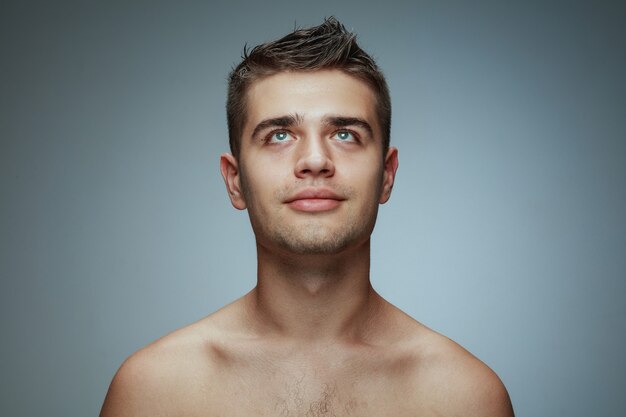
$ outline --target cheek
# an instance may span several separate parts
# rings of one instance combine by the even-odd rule
[[[256,171],[250,172],[251,169],[241,170],[241,186],[248,210],[251,216],[263,215],[268,210],[268,206],[275,197],[276,191],[275,184],[277,183],[276,178],[272,177],[269,172],[262,172]]]
[[[348,170],[347,174],[349,175],[349,183],[359,190],[360,193],[371,196],[375,195],[377,196],[381,189],[383,176],[382,165],[379,160],[368,160],[352,166],[352,168]]]

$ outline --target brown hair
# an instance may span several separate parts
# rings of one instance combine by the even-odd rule
[[[388,87],[383,74],[370,55],[361,49],[356,41],[356,35],[350,32],[334,17],[329,17],[319,26],[295,30],[291,33],[277,40],[259,45],[249,50],[244,46],[242,62],[233,69],[229,75],[227,106],[227,116],[230,150],[235,157],[239,156],[241,135],[246,116],[246,95],[248,86],[258,79],[284,71],[311,71],[323,69],[338,69],[367,83],[373,90],[377,98],[377,112],[383,136],[383,158],[389,145],[391,117],[391,105]]]

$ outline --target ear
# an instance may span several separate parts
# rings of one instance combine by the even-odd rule
[[[388,150],[384,160],[383,175],[383,180],[381,193],[379,201],[380,204],[384,204],[389,200],[394,183],[395,179],[396,172],[399,164],[398,159],[398,152],[397,148],[391,147]]]
[[[246,208],[246,203],[241,188],[240,172],[237,159],[229,153],[225,153],[220,156],[220,168],[226,187],[230,199],[233,206],[237,209],[242,210]]]

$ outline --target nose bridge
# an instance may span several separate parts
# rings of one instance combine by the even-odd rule
[[[327,150],[327,144],[323,137],[323,134],[316,129],[312,128],[306,131],[304,139],[302,142],[304,149],[305,147],[304,153],[308,153],[312,155],[319,154],[325,154]]]
[[[332,175],[334,172],[334,167],[331,156],[328,142],[320,131],[312,128],[307,130],[299,142],[299,146],[298,161],[295,167],[297,176],[310,175]]]

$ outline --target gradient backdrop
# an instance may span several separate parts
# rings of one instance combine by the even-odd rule
[[[112,376],[125,357],[161,335],[203,317],[248,291],[255,284],[255,249],[247,214],[231,208],[218,171],[218,155],[228,149],[224,107],[227,71],[238,61],[245,42],[252,45],[282,35],[297,25],[319,24],[325,16],[334,15],[359,34],[361,42],[379,61],[389,80],[394,106],[392,141],[400,150],[400,168],[392,201],[382,208],[373,240],[372,283],[386,298],[422,322],[457,341],[492,367],[506,383],[518,416],[626,416],[626,113],[626,7],[624,2],[412,2],[406,1],[210,2],[0,2],[0,415],[10,417],[97,415]]]

